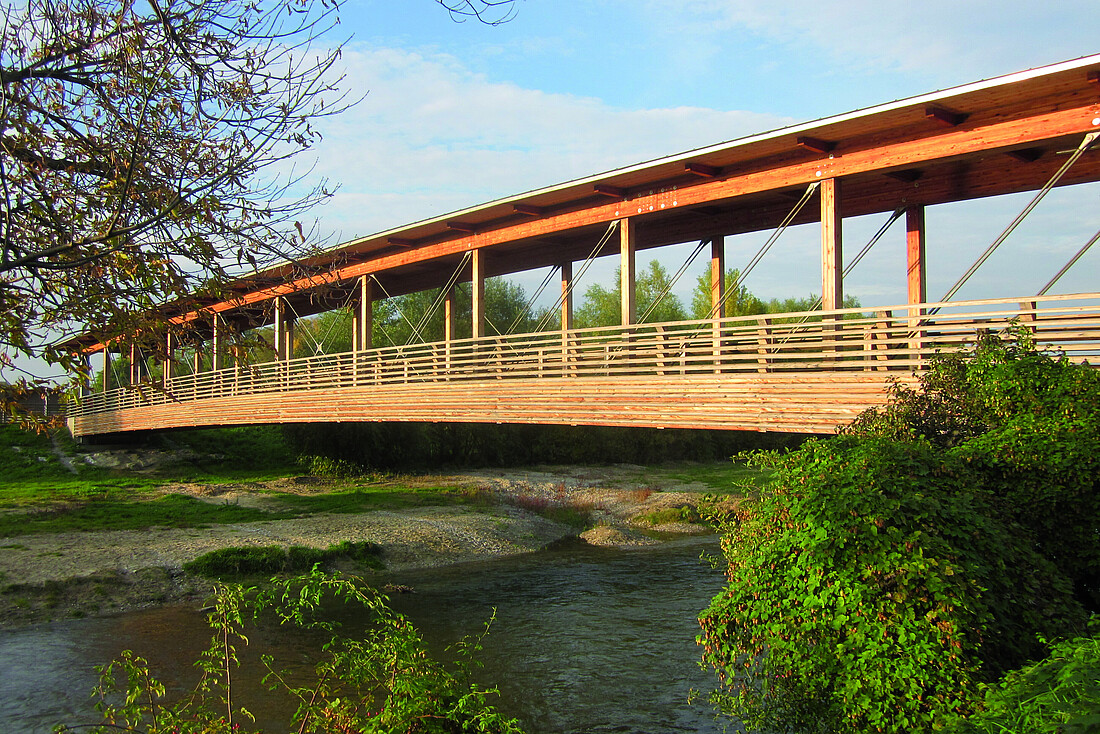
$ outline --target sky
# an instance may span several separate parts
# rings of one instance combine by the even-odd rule
[[[319,229],[335,244],[501,198],[704,146],[1099,52],[1095,0],[925,0],[905,3],[870,0],[517,0],[511,20],[496,26],[456,21],[434,0],[342,0],[339,24],[323,41],[344,44],[341,70],[349,97],[363,100],[349,111],[320,123],[324,139],[295,163],[339,187],[336,196],[316,213]],[[956,296],[956,300],[1034,294],[1100,227],[1100,183],[1055,190]],[[1027,203],[1029,194],[928,208],[928,298],[938,300]],[[812,223],[786,232],[744,285],[764,299],[820,293],[818,225]],[[845,290],[867,306],[893,306],[906,301],[903,224],[897,223],[845,281]],[[1056,292],[1098,291],[1099,245],[1066,274]],[[844,220],[845,252],[857,252],[885,222],[885,214]],[[726,238],[726,267],[744,267],[770,232]],[[688,244],[639,252],[639,271],[655,256],[674,273],[695,246]],[[578,285],[578,294],[593,283],[612,285],[616,258],[603,258]],[[697,261],[673,292],[686,303],[704,261]],[[508,276],[532,293],[546,274],[542,270]]]
[[[340,242],[508,196],[699,147],[1098,52],[1093,2],[925,0],[921,2],[762,0],[517,0],[510,21],[496,26],[456,21],[434,0],[345,0],[333,38],[347,41],[342,58],[348,91],[363,102],[320,127],[326,139],[313,150],[316,174],[340,186],[334,200],[317,212],[321,230]],[[1100,186],[1094,184],[1054,191],[959,293],[955,300],[1035,293],[1100,226]],[[929,298],[939,298],[1031,199],[1021,195],[928,209]],[[789,229],[745,285],[766,299],[820,292],[818,225]],[[897,223],[846,281],[846,291],[870,306],[905,302],[904,226]],[[1056,289],[1068,292],[1095,290],[1100,258],[1099,246],[1077,264]],[[845,220],[846,252],[855,253],[885,221],[885,215]],[[744,265],[769,232],[727,238],[727,267]],[[692,244],[639,253],[639,269],[655,256],[673,273],[693,249]],[[616,259],[606,258],[590,271],[586,281],[610,283]],[[700,259],[675,291],[685,299],[703,263]],[[533,291],[546,271],[508,276]]]

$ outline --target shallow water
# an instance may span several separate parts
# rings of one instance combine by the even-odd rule
[[[697,538],[636,550],[609,550],[576,545],[503,560],[394,575],[392,582],[413,586],[415,593],[393,596],[393,606],[412,618],[437,656],[460,637],[478,632],[496,608],[496,621],[483,643],[481,680],[500,686],[499,709],[520,719],[530,734],[569,732],[722,732],[706,705],[686,703],[690,689],[709,690],[714,675],[698,668],[699,650],[694,641],[698,613],[722,586],[722,574],[698,559],[701,552],[717,553],[716,538]],[[59,623],[0,634],[0,732],[49,731],[52,724],[94,721],[89,693],[97,678],[92,668],[128,648],[148,658],[169,688],[188,684],[195,676],[190,664],[208,641],[208,631],[194,607],[166,607],[107,618]],[[291,710],[253,681],[243,681],[238,691],[268,731],[283,731]],[[303,661],[317,640],[283,630],[263,630],[253,638],[252,650],[262,647],[282,660]]]

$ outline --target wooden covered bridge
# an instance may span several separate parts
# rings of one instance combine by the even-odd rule
[[[162,378],[150,381],[147,363],[130,343],[72,342],[84,355],[103,354],[103,382],[68,410],[69,425],[76,436],[179,427],[286,422],[379,421],[511,422],[829,432],[867,407],[884,401],[890,380],[911,380],[935,352],[965,348],[981,329],[998,329],[1016,318],[1033,330],[1039,343],[1064,350],[1074,360],[1094,359],[1100,347],[1100,293],[1011,293],[995,300],[929,302],[926,291],[924,208],[942,203],[1029,191],[1100,180],[1100,54],[729,142],[532,192],[348,242],[315,261],[307,276],[288,266],[241,279],[229,300],[172,314]],[[814,312],[722,318],[726,236],[820,220],[822,305]],[[710,244],[713,318],[676,323],[637,324],[634,276],[636,251],[692,241]],[[907,302],[842,310],[844,279],[842,218],[881,212],[905,219]],[[561,272],[560,322],[550,331],[502,336],[485,334],[484,279],[549,266]],[[444,288],[445,336],[440,342],[384,347],[371,344],[372,307],[376,300],[432,288]],[[622,325],[592,329],[573,328],[572,275],[596,257],[617,252],[620,259]],[[354,303],[354,348],[346,353],[294,358],[294,319]],[[273,325],[275,359],[260,365],[231,359],[232,333]],[[472,335],[454,333],[455,283],[472,283]],[[182,375],[175,357],[183,340],[206,354],[212,368]],[[130,355],[129,385],[112,383],[111,354]],[[1095,208],[1079,215],[1096,220]]]

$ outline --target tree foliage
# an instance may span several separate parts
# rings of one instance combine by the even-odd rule
[[[669,273],[657,260],[651,260],[648,266],[637,275],[635,285],[636,310],[639,323],[657,323],[686,320],[687,315],[679,298],[673,294],[666,292],[671,280]],[[579,328],[621,325],[621,271],[616,268],[613,286],[609,289],[595,283],[586,290],[581,306],[576,310],[575,321]]]
[[[1019,330],[1004,336],[984,336],[971,354],[940,358],[914,388],[898,386],[888,407],[865,414],[837,438],[811,441],[785,458],[775,456],[776,478],[755,502],[746,504],[723,543],[731,581],[701,617],[706,658],[724,678],[714,702],[755,730],[903,732],[930,731],[981,708],[981,686],[1045,652],[1038,637],[1050,639],[1081,628],[1085,605],[1095,609],[1096,538],[1100,525],[1097,503],[1097,409],[1100,387],[1095,371],[1034,350],[1027,333]]]
[[[0,349],[8,360],[16,354],[39,356],[54,364],[73,366],[58,342],[79,328],[102,340],[148,328],[156,306],[192,295],[212,294],[236,272],[299,257],[309,249],[308,232],[296,218],[328,194],[323,182],[303,183],[286,162],[316,142],[315,120],[343,109],[332,70],[340,48],[314,48],[314,41],[335,22],[334,6],[300,0],[251,3],[241,0],[152,0],[148,5],[97,0],[33,0],[7,7],[0,52],[0,79],[2,83],[0,153]]]

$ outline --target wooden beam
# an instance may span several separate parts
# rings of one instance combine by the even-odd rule
[[[840,181],[834,178],[822,180],[820,190],[822,261],[822,309],[827,311],[841,308],[843,301],[842,215],[840,201]]]
[[[912,183],[920,179],[923,175],[922,171],[915,169],[908,169],[904,170],[890,171],[884,173],[884,175],[904,183]]]
[[[1042,148],[1035,147],[1009,151],[1005,154],[1022,162],[1029,163],[1036,161],[1043,156],[1044,152]]]
[[[1094,70],[1088,72],[1087,76],[1087,80],[1092,83],[1100,85],[1100,70]]]
[[[410,248],[416,246],[416,241],[408,238],[394,237],[387,237],[387,243],[391,245],[406,248]]]
[[[478,230],[475,225],[471,223],[451,220],[446,222],[445,225],[448,229],[465,233],[474,233]]]
[[[513,210],[517,213],[528,216],[537,217],[542,216],[545,210],[541,207],[523,204],[513,204]]]
[[[620,275],[621,297],[621,324],[625,326],[636,323],[637,318],[636,307],[635,281],[636,220],[628,217],[620,220]]]
[[[822,154],[828,153],[835,149],[837,143],[810,136],[799,136],[796,141],[798,146],[807,150]]]
[[[612,198],[619,199],[624,199],[626,195],[626,190],[620,187],[607,184],[597,184],[593,187],[595,192],[595,193]]]
[[[373,314],[373,284],[369,275],[359,277],[359,293],[356,325],[357,349],[361,351],[372,348]]]
[[[697,162],[687,162],[684,169],[689,173],[704,178],[714,178],[720,175],[723,170],[719,167]]]
[[[925,118],[932,120],[949,127],[956,127],[964,122],[970,115],[953,111],[940,106],[932,105],[925,108]]]

